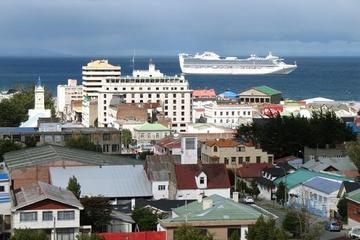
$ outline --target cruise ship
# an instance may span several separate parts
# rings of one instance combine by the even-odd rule
[[[181,69],[184,74],[196,74],[229,75],[255,75],[278,74],[288,74],[295,70],[297,67],[296,63],[292,64],[288,64],[284,63],[284,59],[274,56],[270,53],[265,57],[257,57],[256,55],[252,55],[248,58],[242,59],[235,57],[228,57],[222,58],[214,52],[205,52],[201,54],[192,55],[184,53],[179,54],[179,60]]]

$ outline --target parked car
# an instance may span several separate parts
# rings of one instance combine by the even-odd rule
[[[243,202],[249,204],[253,204],[254,202],[254,201],[253,197],[249,196],[246,196],[243,200]]]
[[[342,225],[339,221],[335,220],[330,220],[330,221],[326,223],[325,228],[325,230],[330,231],[341,231],[342,227]]]
[[[360,239],[360,227],[352,227],[349,231],[348,233],[348,237],[354,239]]]

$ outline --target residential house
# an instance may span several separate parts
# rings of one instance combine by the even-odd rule
[[[45,182],[39,182],[37,183],[20,189],[14,190],[13,199],[13,207],[11,208],[13,229],[37,229],[44,230],[51,239],[64,239],[74,240],[80,229],[80,210],[84,210],[80,202],[71,191],[44,183]]]
[[[175,155],[181,155],[181,138],[179,134],[175,133],[175,134],[170,135],[156,142],[153,149],[155,155],[168,155],[166,154]]]
[[[360,183],[358,182],[347,181],[343,181],[338,193],[338,197],[340,198],[347,195],[347,194],[360,188]]]
[[[170,199],[200,199],[205,196],[210,196],[216,194],[226,198],[230,198],[230,190],[231,186],[227,170],[225,164],[183,164],[179,165],[175,165],[175,179],[172,179],[170,192]],[[171,191],[172,189],[175,191]]]
[[[340,144],[333,147],[327,146],[324,147],[326,148],[317,147],[319,148],[314,148],[304,147],[304,162],[306,162],[310,160],[314,160],[322,158],[329,158],[327,157],[334,158],[342,158],[346,156],[346,151],[345,146],[344,144]]]
[[[200,201],[195,201],[184,206],[173,209],[171,217],[159,220],[158,230],[167,232],[167,240],[174,240],[174,233],[178,227],[187,224],[200,229],[205,233],[213,234],[214,239],[229,239],[234,232],[237,232],[240,240],[245,240],[248,226],[254,224],[260,216],[265,215],[266,219],[268,216],[252,206],[239,203],[225,197],[216,194],[205,198]]]
[[[152,147],[155,142],[160,140],[169,135],[170,135],[171,131],[169,128],[159,123],[150,123],[146,122],[146,123],[134,128],[134,134],[133,138],[135,139],[138,146],[143,150],[152,150]]]
[[[115,205],[119,200],[137,198],[151,198],[152,196],[151,183],[147,177],[142,165],[113,165],[111,166],[85,166],[63,167],[51,167],[49,170],[51,183],[56,186],[62,187],[66,187],[70,178],[74,175],[81,185],[81,196],[103,196],[110,199]]]
[[[246,181],[249,183],[257,178],[258,178],[262,177],[262,173],[264,169],[273,167],[273,165],[269,163],[248,163],[250,164],[245,164],[237,169],[236,172],[237,177],[241,179],[242,180]]]
[[[348,220],[347,218],[348,226],[351,227],[358,227],[360,224],[360,189],[358,189],[356,190],[351,192],[347,194],[346,198],[347,200],[347,204]]]
[[[61,167],[63,168],[71,166],[96,166],[117,165],[126,164],[124,165],[142,164],[142,162],[126,156],[118,156],[105,154],[96,152],[64,147],[52,145],[44,145],[44,146],[28,148],[10,152],[4,154],[4,161],[9,171],[12,184],[14,189],[27,186],[40,181],[50,183],[49,168],[52,167]]]
[[[254,87],[239,93],[239,102],[242,104],[261,104],[266,103],[279,104],[282,99],[282,96],[280,91],[271,88],[267,86],[257,86],[259,87]]]
[[[11,229],[11,213],[10,186],[10,180],[8,171],[4,163],[2,161],[0,164],[0,239],[8,239],[10,235]]]
[[[273,163],[274,158],[273,154],[269,154],[253,144],[249,143],[240,143],[235,140],[231,139],[218,139],[220,140],[207,141],[202,145],[201,152],[201,159],[203,163],[223,163],[229,168],[238,168],[244,164],[255,163]]]
[[[109,232],[132,232],[133,226],[135,223],[135,222],[132,218],[132,217],[120,211],[112,210],[112,211],[110,215],[110,221],[107,227],[106,231]]]
[[[359,172],[357,168],[353,162],[352,162],[348,156],[342,157],[320,157],[320,155],[317,159],[313,159],[309,160],[305,163],[304,163],[302,167],[310,170],[317,171],[321,171],[334,173],[346,176],[352,178],[358,177],[359,176]]]
[[[303,159],[299,157],[293,156],[286,156],[281,158],[275,159],[274,163],[277,164],[282,163],[286,163],[295,168],[296,169],[300,168],[301,167],[303,163]]]

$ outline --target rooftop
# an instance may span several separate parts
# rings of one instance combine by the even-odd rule
[[[135,128],[136,131],[170,131],[170,129],[163,125],[159,123],[149,123],[147,122]]]
[[[198,98],[211,98],[216,97],[216,94],[214,89],[201,89],[197,90],[193,90],[193,94],[192,92],[193,97]]]
[[[181,137],[178,135],[170,135],[166,137],[157,142],[156,145],[160,146],[161,147],[170,149],[175,148],[181,148]]]
[[[198,176],[202,172],[206,173],[207,179],[207,189],[225,188],[229,188],[231,187],[229,178],[227,170],[225,164],[185,164],[183,165],[175,165],[176,183],[178,189],[197,189],[196,181],[195,180],[195,176]]]
[[[10,152],[4,154],[4,161],[9,169],[26,167],[56,161],[73,161],[80,162],[85,164],[94,165],[110,165],[133,164],[142,164],[142,162],[133,159],[129,157],[121,156],[114,156],[106,154],[96,152],[58,146],[52,145],[44,145],[44,146],[28,148]]]
[[[144,167],[148,177],[151,181],[168,181],[170,177],[169,176],[170,174],[174,172],[174,164],[178,164],[182,161],[181,160],[179,155],[147,155]]]
[[[340,172],[352,170],[356,170],[357,172],[357,168],[354,164],[350,159],[349,157],[343,157],[339,158],[335,157],[323,157],[319,156],[317,160],[310,160],[304,163],[303,166],[305,168],[316,171],[322,171],[328,169],[326,168],[332,167],[336,169],[336,170]]]
[[[75,176],[80,184],[81,186],[81,192],[82,196],[98,196],[100,195],[111,198],[147,197],[152,196],[151,184],[146,175],[142,165],[114,165],[110,166],[101,166],[103,167],[95,166],[61,167],[53,167],[49,168],[51,183],[57,186],[66,187],[70,177]]]
[[[358,189],[356,190],[351,192],[346,195],[346,198],[359,204],[360,204],[360,189]]]
[[[286,184],[288,189],[291,189],[308,180],[315,177],[321,177],[336,180],[343,181],[347,181],[352,179],[339,175],[322,172],[318,172],[309,170],[304,168],[299,168],[298,170],[283,177],[278,178],[274,180],[274,184],[277,185],[281,182],[283,182]]]
[[[329,194],[339,190],[339,189],[341,185],[341,181],[330,180],[330,179],[319,177],[315,177],[311,179],[302,184],[308,187],[319,191],[324,193]]]
[[[262,175],[262,171],[266,168],[272,168],[273,166],[272,164],[268,163],[248,163],[237,169],[237,174],[239,177],[246,178],[250,178],[261,177]]]
[[[240,146],[241,144],[235,140],[231,139],[221,139],[217,140],[214,140],[206,141],[205,144],[210,147],[216,146],[222,148],[228,148]]]
[[[272,96],[273,95],[277,95],[282,93],[279,91],[264,85],[260,86],[254,87],[254,89],[268,95]]]
[[[244,204],[235,202],[233,200],[222,197],[218,195],[213,195],[203,199],[203,201],[210,201],[211,206],[207,209],[203,209],[203,203],[201,202],[195,201],[184,206],[173,209],[173,212],[176,214],[175,217],[164,219],[164,223],[179,222],[184,222],[186,218],[188,222],[197,221],[217,221],[240,220],[249,220],[256,221],[262,214],[262,213],[249,205]],[[219,221],[219,226],[221,223]]]
[[[20,209],[29,205],[48,199],[61,203],[81,209],[83,209],[83,207],[78,199],[74,195],[71,191],[64,189],[66,188],[61,188],[42,182],[38,182],[30,186],[22,188],[18,191],[15,191],[14,195],[15,199],[14,205],[14,209]]]
[[[88,68],[98,68],[100,69],[105,68],[116,69],[120,70],[120,66],[116,66],[112,65],[107,61],[109,60],[103,59],[99,60],[93,60],[90,62],[85,66],[83,67]]]

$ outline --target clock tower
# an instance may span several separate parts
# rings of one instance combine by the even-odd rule
[[[45,109],[44,94],[44,88],[41,83],[41,78],[39,77],[36,83],[35,88],[35,102],[34,109],[37,110],[43,110]]]

